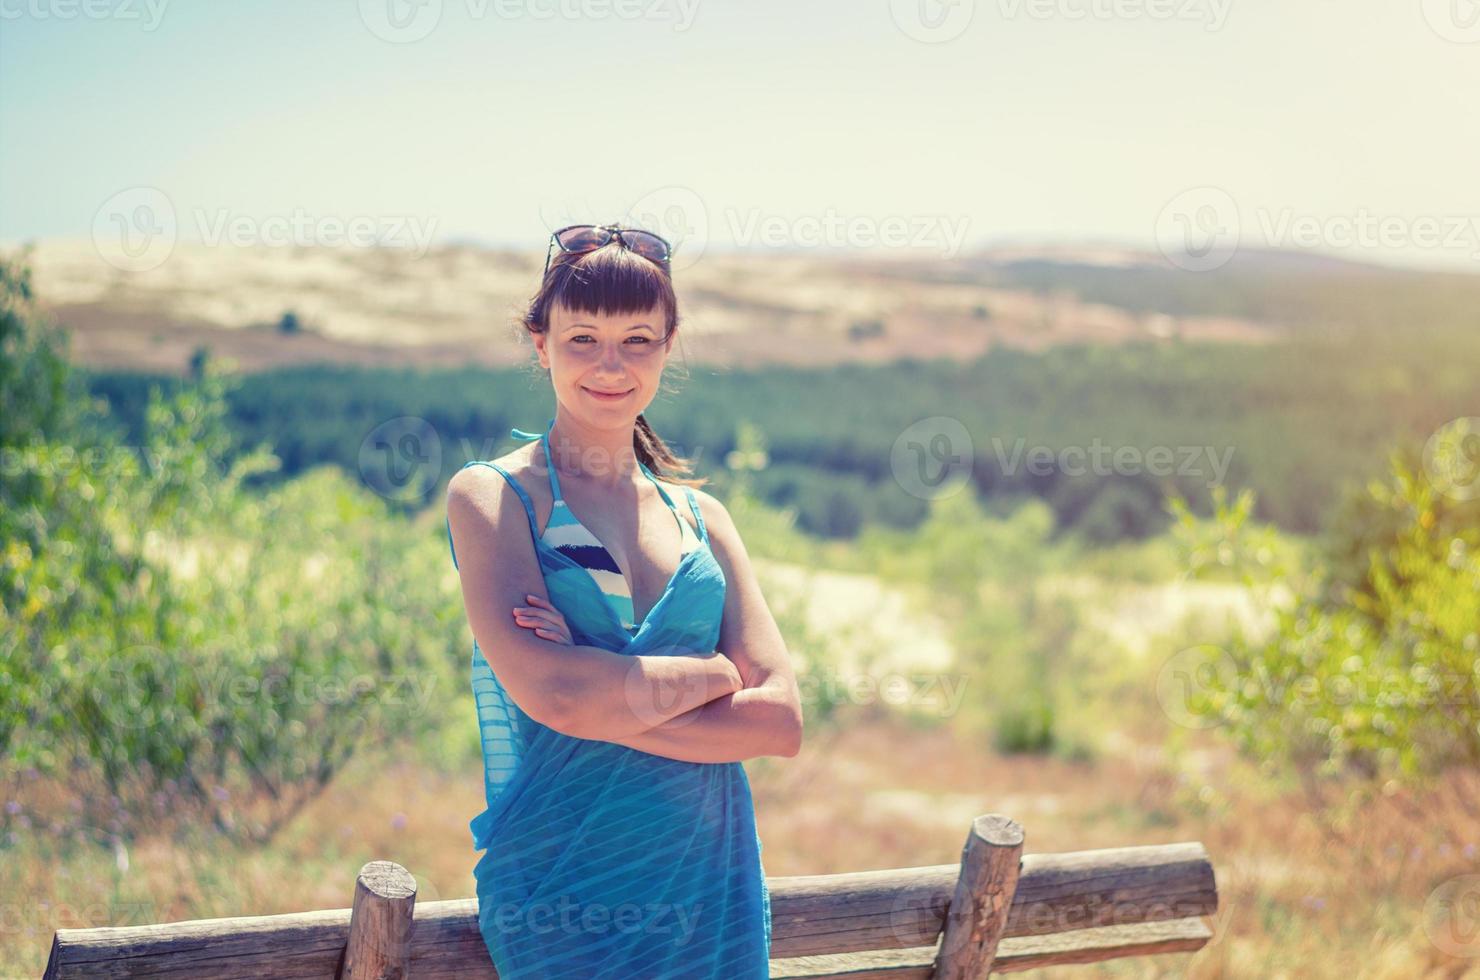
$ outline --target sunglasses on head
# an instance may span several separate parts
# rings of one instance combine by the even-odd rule
[[[617,225],[604,226],[587,224],[579,224],[565,227],[553,232],[547,254],[545,269],[547,275],[554,248],[558,244],[562,252],[573,253],[589,252],[604,246],[615,239],[628,249],[645,258],[666,265],[671,254],[671,247],[668,241],[656,234],[638,229],[624,229]]]

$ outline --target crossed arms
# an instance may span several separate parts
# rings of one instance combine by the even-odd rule
[[[509,610],[530,593],[521,588],[542,580],[532,548],[510,549],[515,534],[528,535],[526,518],[513,490],[484,467],[473,467],[456,474],[448,487],[448,527],[454,539],[470,626],[492,667],[516,702],[536,721],[575,737],[608,741],[657,755],[689,762],[722,763],[769,755],[796,756],[802,739],[803,718],[798,687],[783,638],[761,592],[744,545],[726,508],[709,494],[696,490],[714,554],[727,581],[718,652],[683,656],[629,656],[569,642],[510,620]]]

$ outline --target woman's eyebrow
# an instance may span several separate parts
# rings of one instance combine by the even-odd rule
[[[590,329],[594,330],[598,328],[593,324],[580,322],[569,324],[564,330],[581,329]],[[644,322],[630,325],[627,330],[645,329],[653,329],[650,324]]]

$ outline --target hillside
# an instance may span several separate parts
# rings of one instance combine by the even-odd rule
[[[418,257],[411,251],[178,245],[162,265],[146,272],[127,272],[108,265],[88,241],[49,241],[36,244],[31,262],[42,303],[73,335],[74,357],[84,367],[183,372],[195,347],[205,345],[249,371],[323,361],[370,366],[507,366],[528,357],[515,323],[537,281],[544,254],[448,245]],[[1069,343],[1110,344],[1175,336],[1195,340],[1259,342],[1278,335],[1277,328],[1253,318],[1192,311],[1176,317],[1078,298],[1073,291],[1018,278],[1015,271],[1034,256],[1018,249],[946,262],[936,259],[878,260],[792,253],[706,253],[690,266],[676,270],[684,319],[683,354],[690,363],[742,367],[773,365],[820,366],[849,362],[888,363],[905,358],[970,359],[996,347],[1036,350]],[[1114,269],[1128,262],[1122,253],[1057,251],[1054,263],[1107,262]],[[292,310],[302,329],[287,335],[276,326]]]

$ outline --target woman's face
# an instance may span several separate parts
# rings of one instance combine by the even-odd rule
[[[548,331],[533,337],[541,366],[550,371],[557,399],[567,410],[598,427],[633,423],[655,398],[673,338],[664,341],[665,314],[661,304],[644,313],[613,315],[575,312],[558,305],[552,309]],[[617,397],[602,397],[613,392]]]

